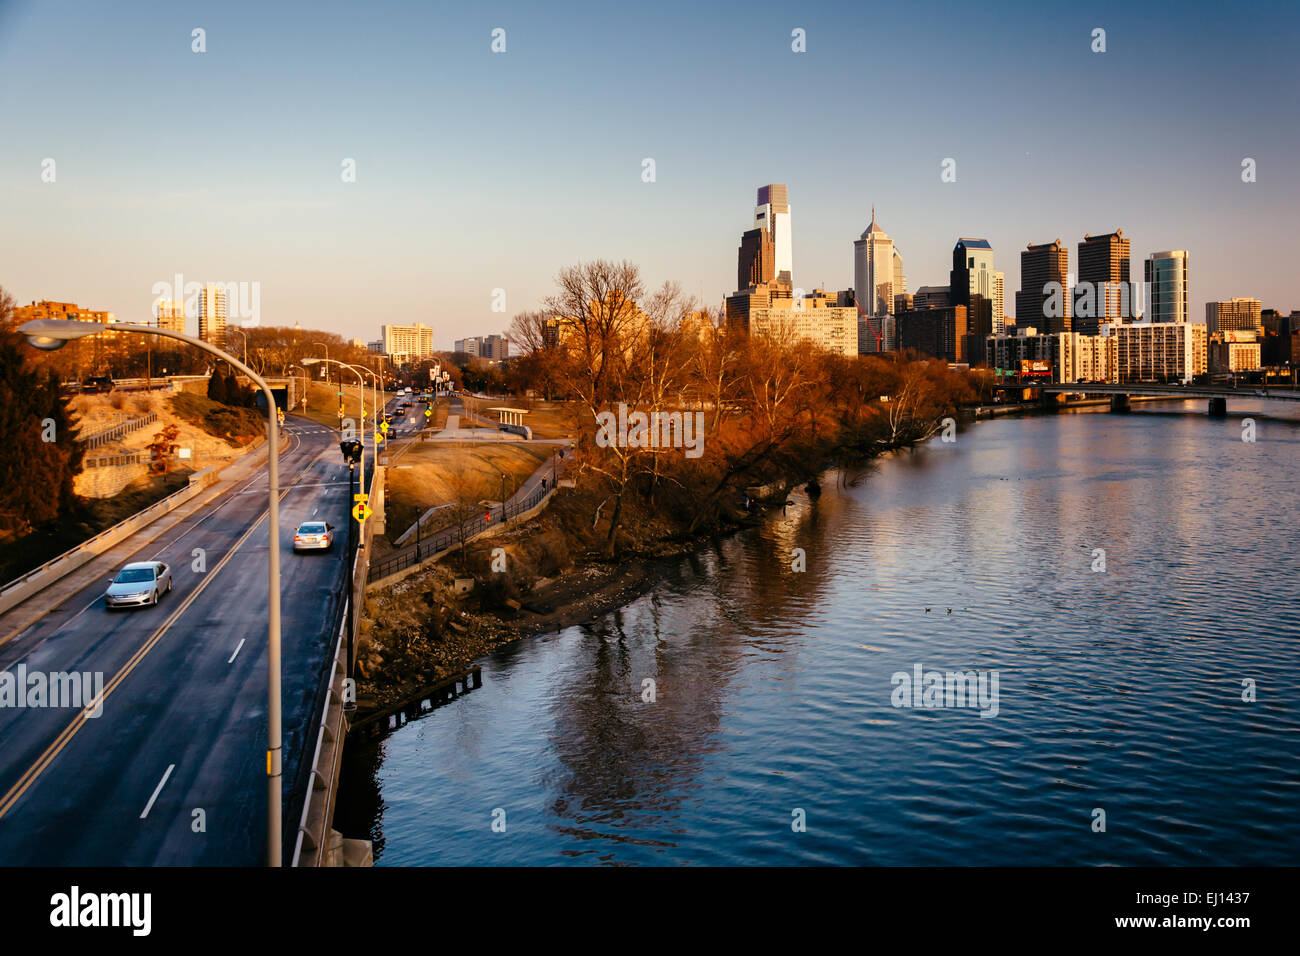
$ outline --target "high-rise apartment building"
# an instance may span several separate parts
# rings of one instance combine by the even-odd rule
[[[857,311],[854,306],[840,303],[840,297],[816,289],[799,300],[795,300],[789,287],[778,282],[738,293],[726,299],[726,322],[742,328],[749,334],[767,337],[786,342],[804,341],[822,349],[846,356],[859,354],[859,335]]]
[[[183,301],[167,300],[159,300],[156,307],[156,321],[159,328],[184,334],[186,330],[186,319]]]
[[[228,310],[227,296],[224,286],[208,282],[200,289],[198,301],[198,322],[199,338],[220,348],[225,345]]]
[[[1253,330],[1257,333],[1262,330],[1261,301],[1253,298],[1235,297],[1226,302],[1206,302],[1206,331],[1211,335],[1228,330]]]
[[[1188,292],[1188,258],[1186,250],[1170,250],[1151,253],[1144,264],[1144,278],[1149,290],[1149,300],[1146,304],[1146,319],[1152,323],[1159,324],[1189,321]]]
[[[1018,325],[1035,327],[1046,333],[1072,331],[1071,291],[1069,287],[1068,247],[1058,238],[1051,243],[1041,244],[1029,244],[1021,254],[1021,289],[1016,296],[1016,320]]]
[[[381,334],[384,353],[395,361],[416,361],[431,357],[434,353],[432,327],[420,323],[413,325],[381,325]]]
[[[892,293],[894,297],[906,294],[906,277],[903,271],[903,264],[900,253],[896,245],[894,246],[893,253],[893,288]]]
[[[479,336],[454,341],[454,351],[464,353],[491,361],[499,361],[508,357],[509,346],[507,337],[500,335]]]
[[[792,272],[792,246],[791,217],[787,186],[783,184],[770,184],[758,188],[754,225],[756,229],[767,230],[773,247],[773,280],[793,285]]]
[[[1095,236],[1087,233],[1078,246],[1078,285],[1075,291],[1072,330],[1087,335],[1096,335],[1102,324],[1112,324],[1135,319],[1130,281],[1130,240],[1124,236],[1121,228],[1112,233]]]
[[[1117,378],[1120,383],[1188,381],[1207,371],[1207,343],[1206,326],[1198,323],[1169,323],[1157,324],[1142,322],[1110,326],[1111,334],[1116,340],[1116,356]]]

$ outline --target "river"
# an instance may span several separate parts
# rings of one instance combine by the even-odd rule
[[[1231,402],[1229,419],[1210,419],[1200,401],[1137,406],[1128,416],[1097,410],[977,423],[945,441],[825,475],[817,501],[798,490],[784,513],[678,563],[653,591],[596,621],[517,643],[483,660],[483,686],[374,744],[349,743],[339,829],[375,840],[376,865],[700,865],[773,864],[964,865],[1300,864],[1300,483],[1300,412],[1282,404]],[[936,707],[906,686],[920,672],[976,672],[986,696],[939,695]],[[1243,415],[1255,415],[1255,442],[1243,442]],[[806,570],[792,570],[802,548]]]

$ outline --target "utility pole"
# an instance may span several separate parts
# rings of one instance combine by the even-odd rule
[[[502,473],[502,490],[501,494],[502,496],[503,516],[502,520],[503,524],[507,521],[506,506],[506,477],[504,473]]]

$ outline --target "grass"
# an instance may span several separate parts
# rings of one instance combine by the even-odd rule
[[[455,501],[458,484],[463,479],[468,494],[475,500],[500,501],[503,472],[506,476],[506,494],[510,494],[552,454],[553,447],[537,443],[515,442],[476,446],[445,444],[414,445],[386,474],[385,485],[386,526],[391,540],[401,536],[427,508]]]
[[[187,391],[176,394],[169,399],[171,409],[179,418],[215,436],[223,438],[233,447],[244,447],[266,431],[266,419],[258,409],[231,407],[215,402],[202,395]]]

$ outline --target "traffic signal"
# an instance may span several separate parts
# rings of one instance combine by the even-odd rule
[[[361,461],[363,444],[358,440],[353,439],[351,440],[344,440],[339,443],[340,449],[344,457],[345,462],[351,464],[355,464]]]

